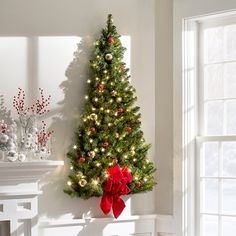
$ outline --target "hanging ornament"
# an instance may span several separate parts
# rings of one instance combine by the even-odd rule
[[[99,84],[98,87],[98,89],[101,93],[104,89],[104,84]]]
[[[79,160],[80,163],[84,163],[85,162],[85,158],[84,157],[80,157]]]
[[[103,147],[107,148],[109,145],[109,144],[106,140],[103,144]]]
[[[139,189],[141,186],[141,182],[139,180],[136,184]]]
[[[127,133],[129,133],[133,130],[132,129],[131,127],[127,127],[126,130]]]
[[[18,158],[20,162],[24,162],[26,159],[26,155],[22,153],[21,152],[18,156]]]
[[[114,90],[112,91],[111,92],[111,96],[115,97],[117,94],[118,93]]]
[[[105,55],[105,59],[108,61],[111,61],[113,59],[113,55],[110,53],[109,53]]]
[[[89,130],[89,131],[94,132],[97,130],[93,127],[92,126]]]
[[[82,187],[84,187],[87,183],[88,182],[84,179],[82,179],[79,181],[79,185]]]
[[[123,112],[123,108],[121,107],[120,108],[119,107],[117,111],[119,112],[117,113],[122,113]]]
[[[95,113],[91,113],[93,114],[90,114],[89,118],[92,120],[97,120],[97,115]]]
[[[118,103],[122,101],[122,98],[120,97],[119,96],[116,100]]]
[[[107,42],[111,44],[115,42],[114,41],[113,37],[109,37],[107,40]]]

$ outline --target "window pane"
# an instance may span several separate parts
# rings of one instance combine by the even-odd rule
[[[203,180],[202,184],[203,194],[202,211],[205,213],[217,213],[218,211],[218,180],[206,179],[207,180]]]
[[[212,65],[205,67],[204,74],[204,79],[205,83],[204,84],[205,88],[205,92],[204,99],[209,98],[223,98],[223,89],[222,91],[223,83],[223,66],[221,65]]]
[[[236,218],[234,217],[222,217],[222,236],[235,236],[236,234]]]
[[[223,106],[223,102],[219,101],[215,101],[213,102],[208,102],[205,107],[205,115],[206,133],[208,135],[222,135],[223,133],[223,116],[224,112]]]
[[[228,98],[236,98],[236,63],[226,63],[224,67],[224,81],[225,97]],[[236,53],[236,50],[235,51]],[[222,91],[222,88],[221,89]]]
[[[203,154],[202,171],[202,175],[205,176],[218,176],[218,143],[216,142],[208,142],[204,144],[203,151],[204,149]]]
[[[218,236],[218,217],[216,216],[203,216],[202,219],[202,232],[203,232],[202,236]]]
[[[226,104],[226,128],[227,134],[236,134],[236,101],[234,100],[232,101],[227,101]]]
[[[226,43],[225,50],[225,59],[228,60],[235,60],[236,58],[236,25],[227,25],[229,26],[225,26],[225,45]]]
[[[223,180],[223,208],[222,210],[224,214],[236,214],[236,180]]]
[[[236,142],[224,142],[222,146],[223,148],[223,176],[236,176]]]
[[[214,28],[208,28],[204,30],[204,63],[213,63],[215,62],[222,61],[223,57],[223,27],[216,27]]]

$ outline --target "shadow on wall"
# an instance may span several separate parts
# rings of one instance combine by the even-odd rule
[[[60,87],[63,91],[64,95],[64,99],[58,103],[59,108],[51,113],[55,113],[50,129],[55,131],[56,135],[54,137],[52,145],[54,147],[53,152],[56,159],[64,160],[65,164],[63,168],[59,169],[49,176],[47,176],[41,181],[42,185],[41,188],[44,194],[40,196],[39,209],[40,216],[45,216],[49,218],[58,218],[67,215],[69,217],[80,218],[92,212],[94,217],[100,213],[98,207],[99,203],[99,199],[97,198],[90,199],[85,202],[84,200],[76,198],[71,198],[62,191],[66,186],[69,167],[69,163],[66,157],[68,147],[72,144],[74,132],[77,127],[82,112],[81,108],[84,106],[85,87],[87,79],[89,78],[89,61],[91,57],[94,41],[92,37],[85,37],[79,42],[77,50],[74,54],[74,58],[67,68],[66,73],[67,80],[63,81],[60,85]]]

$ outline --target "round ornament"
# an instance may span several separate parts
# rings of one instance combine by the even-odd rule
[[[8,135],[4,134],[3,133],[0,137],[0,142],[2,143],[6,143],[7,142],[9,138]]]
[[[88,182],[84,179],[82,179],[79,181],[79,185],[82,187],[84,187],[87,183]]]
[[[127,133],[129,133],[133,130],[132,129],[131,127],[127,127],[126,130]]]
[[[92,132],[95,132],[97,130],[93,127],[92,126],[89,130]]]
[[[15,143],[11,140],[11,141],[7,143],[7,146],[8,150],[14,150],[16,147]]]
[[[103,147],[106,148],[110,145],[109,144],[106,140],[103,144]]]
[[[139,189],[141,186],[141,182],[139,180],[136,184]]]
[[[22,153],[21,152],[18,156],[18,158],[20,162],[24,162],[26,159],[26,155]]]
[[[99,84],[98,87],[98,89],[101,93],[104,89],[104,84]]]
[[[119,96],[116,100],[117,102],[121,102],[122,100],[121,96],[120,98]]]
[[[84,163],[85,162],[85,158],[84,157],[80,157],[79,160],[80,163]]]
[[[123,108],[121,107],[120,108],[119,107],[117,111],[119,112],[117,113],[122,113],[123,112]]]
[[[108,61],[111,61],[113,59],[113,55],[110,53],[109,53],[105,55],[105,59]]]
[[[113,162],[117,164],[118,162],[119,161],[115,158],[114,157]]]
[[[114,41],[113,37],[109,37],[107,40],[107,42],[111,44],[115,42]]]
[[[12,150],[8,152],[7,155],[7,160],[13,162],[15,162],[17,160],[18,156],[17,152],[13,150]]]

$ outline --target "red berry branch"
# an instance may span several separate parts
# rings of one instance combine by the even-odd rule
[[[21,114],[23,111],[25,114],[25,94],[24,90],[23,90],[20,88],[18,88],[18,92],[19,91],[16,97],[15,95],[13,98],[13,106],[16,110],[18,114]]]
[[[38,114],[36,115],[41,115],[45,114],[45,113],[50,111],[50,110],[46,108],[48,107],[50,103],[51,95],[50,95],[45,99],[44,95],[43,94],[43,89],[39,88],[41,99],[37,99],[36,103],[31,106],[31,107],[27,109],[33,111],[31,112]]]
[[[46,144],[50,138],[51,136],[54,132],[55,131],[46,132],[46,123],[43,121],[42,120],[43,125],[41,130],[38,133],[37,131],[37,135],[38,143],[36,144],[40,144],[42,146],[46,146]]]

